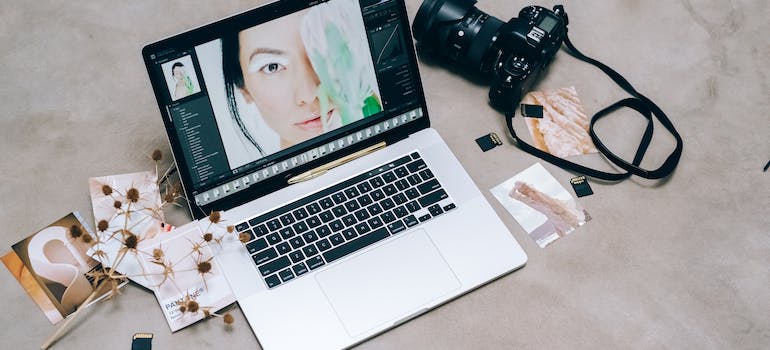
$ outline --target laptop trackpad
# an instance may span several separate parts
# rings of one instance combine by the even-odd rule
[[[392,323],[422,310],[426,304],[460,287],[460,283],[425,231],[421,229],[406,236],[397,238],[393,241],[319,273],[316,278],[349,334],[355,336],[380,325]]]

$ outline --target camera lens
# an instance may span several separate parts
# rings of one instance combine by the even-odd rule
[[[428,50],[446,58],[466,69],[481,73],[489,73],[497,57],[496,50],[492,49],[497,33],[504,22],[479,10],[474,6],[477,0],[425,0],[416,14],[412,29],[416,40],[421,49]]]

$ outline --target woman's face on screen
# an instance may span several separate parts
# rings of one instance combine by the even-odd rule
[[[244,78],[244,88],[242,92],[247,102],[256,104],[267,124],[280,135],[282,148],[288,147],[323,133],[323,125],[334,116],[334,108],[321,117],[320,104],[317,95],[319,80],[311,65],[300,36],[300,25],[304,12],[299,13],[239,32],[239,60]]]

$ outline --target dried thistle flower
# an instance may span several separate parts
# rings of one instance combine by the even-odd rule
[[[239,235],[239,240],[243,243],[245,244],[249,242],[250,238],[250,236],[249,234],[245,232],[241,232]]]
[[[187,310],[192,313],[196,313],[199,309],[199,304],[194,300],[188,300],[186,304]]]
[[[83,233],[79,226],[77,225],[72,225],[69,230],[70,236],[75,239],[79,238]]]
[[[228,225],[226,229],[228,233],[233,233],[235,231],[235,227],[231,225]]]
[[[103,194],[106,196],[112,195],[113,191],[112,187],[106,184],[104,185],[103,185],[101,189]]]
[[[140,195],[139,191],[135,188],[134,189],[133,187],[129,189],[126,194],[126,199],[134,203],[138,202]]]
[[[118,200],[116,200],[115,202],[114,200],[113,207],[116,209],[121,209],[122,207],[122,202]]]
[[[124,239],[123,243],[126,248],[131,250],[136,249],[137,246],[139,242],[139,240],[137,236],[131,233],[129,233]]]
[[[152,153],[151,155],[151,159],[154,161],[160,161],[162,158],[162,153],[159,149],[155,149]]]
[[[204,308],[203,311],[204,317],[207,318],[211,317],[211,314],[210,309],[206,308]]]
[[[97,229],[101,232],[102,232],[106,231],[109,227],[109,222],[106,220],[100,220],[97,224]]]
[[[203,238],[203,240],[207,242],[211,242],[213,239],[213,234],[211,233],[205,233],[202,238]]]
[[[218,211],[212,211],[209,216],[209,219],[211,223],[216,224],[220,222],[221,218],[221,213]]]
[[[160,248],[154,248],[153,251],[152,256],[153,254],[153,259],[157,261],[161,261],[164,257],[165,255],[164,251]]]
[[[176,195],[170,191],[167,191],[164,197],[164,201],[167,203],[172,203],[176,201]]]
[[[212,267],[211,263],[210,262],[211,259],[204,261],[198,263],[197,267],[197,271],[201,274],[205,274],[211,271]]]
[[[81,239],[82,239],[83,242],[88,244],[92,242],[93,241],[93,237],[90,234],[86,233],[84,234],[83,234]]]
[[[185,305],[181,305],[179,308],[180,312],[183,313],[187,312],[187,307]]]
[[[234,323],[234,317],[228,312],[229,313],[225,313],[223,317],[223,320],[226,325],[230,325]]]

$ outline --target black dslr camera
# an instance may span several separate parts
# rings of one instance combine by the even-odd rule
[[[566,35],[568,19],[562,5],[555,6],[553,11],[537,6],[529,6],[522,9],[518,18],[513,18],[506,23],[481,11],[475,7],[476,0],[425,0],[416,15],[412,28],[420,52],[433,53],[438,56],[442,56],[466,70],[491,81],[489,96],[492,106],[506,112],[511,112],[530,88],[560,48]]]

